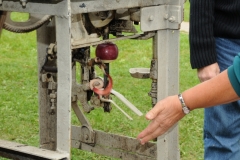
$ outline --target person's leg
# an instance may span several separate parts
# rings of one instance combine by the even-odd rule
[[[232,103],[213,107],[205,109],[204,116],[204,160],[240,160],[240,101]],[[240,51],[240,40],[236,40],[220,38],[215,38],[216,42],[217,60],[221,71],[227,69],[232,63],[234,58]]]

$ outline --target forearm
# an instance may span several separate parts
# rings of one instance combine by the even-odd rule
[[[198,85],[194,87],[183,92],[182,95],[186,105],[192,110],[199,108],[204,108],[226,103],[232,102],[240,99],[240,55],[234,59],[233,65],[226,70],[221,73],[217,76]],[[146,119],[151,120],[151,122],[146,129],[145,129],[138,135],[138,139],[140,139],[142,144],[158,136],[163,134],[177,122],[186,115],[183,113],[181,104],[177,95],[169,96],[164,99],[159,101],[146,115]]]
[[[220,75],[202,83],[194,87],[183,92],[182,94],[186,104],[190,109],[191,110],[198,108],[204,108],[226,103],[238,100],[239,98],[235,91],[234,90],[229,80],[228,76],[227,71],[223,71]]]

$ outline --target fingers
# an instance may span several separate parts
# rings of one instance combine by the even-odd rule
[[[160,103],[162,102],[158,102],[146,115],[147,116],[145,116],[147,120],[152,120],[163,110],[163,106],[162,108]]]
[[[150,140],[151,140],[155,138],[159,135],[160,132],[161,134],[161,128],[159,127],[159,123],[153,120],[148,126],[148,127],[141,132],[137,137],[137,139],[139,139],[141,144],[144,144]]]
[[[214,77],[220,73],[220,71],[219,67],[217,63],[213,63],[213,64],[206,66],[202,68],[200,68],[196,71],[198,71],[198,77],[201,83],[202,82],[203,82],[210,79]]]
[[[146,129],[145,129],[139,134],[137,138],[141,140],[141,144],[143,144],[148,141],[157,137],[158,136],[157,132],[154,131],[158,130],[160,124],[161,126],[161,122],[159,121],[159,117],[156,117],[163,111],[164,107],[161,106],[161,102],[159,102],[145,115],[147,116],[145,116],[147,120],[152,120]]]
[[[207,81],[208,80],[216,76],[217,74],[214,72],[206,72],[203,70],[199,70],[198,74],[198,78],[200,81],[201,82]]]
[[[158,102],[153,109],[149,111],[146,115],[146,119],[151,120],[150,124],[136,137],[141,141],[141,144],[145,144],[146,142],[155,138],[163,134],[169,130],[174,124],[182,118],[183,118],[185,114],[182,112],[182,108],[177,96],[176,94],[175,96],[171,96],[164,99]]]
[[[157,128],[155,131],[150,134],[145,135],[147,136],[141,137],[141,135],[138,136],[140,137],[136,137],[141,141],[139,142],[143,145],[149,141],[158,137],[159,133],[160,132],[161,132],[160,128]]]
[[[167,119],[164,113],[162,115],[161,112],[162,112],[161,110],[157,110],[159,113],[150,123],[138,136],[137,138],[141,140],[141,144],[145,144],[146,142],[155,138],[167,131],[171,125],[169,119]],[[152,115],[156,113],[157,112],[153,112],[157,109],[153,110],[152,109],[150,113],[154,113],[150,115]]]

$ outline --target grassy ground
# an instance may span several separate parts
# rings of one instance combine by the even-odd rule
[[[36,42],[36,36],[35,32],[24,34],[15,34],[4,30],[0,42],[0,105],[0,139],[4,139],[35,146],[38,146],[38,134],[39,130],[38,125],[38,110],[37,65]],[[120,54],[117,60],[111,64],[111,72],[114,82],[114,89],[120,92],[142,111],[145,113],[151,108],[151,100],[147,93],[150,91],[151,83],[150,79],[141,80],[132,78],[128,72],[129,68],[138,67],[149,67],[152,55],[151,46],[151,40],[140,41],[132,40],[116,42],[119,48]],[[101,108],[95,110],[87,115],[93,128],[113,133],[135,137],[148,124],[143,117],[137,117],[122,104],[113,97],[116,102],[135,119],[131,122],[115,108],[110,113],[104,113]],[[203,115],[202,110],[192,112],[179,123],[180,151],[182,160],[198,160],[203,159],[202,132],[202,121]],[[181,50],[180,57],[180,92],[198,83],[195,71],[191,69],[189,62],[189,55],[188,34],[182,32],[180,46]],[[80,150],[72,149],[72,159],[77,160],[109,160],[114,158],[105,157],[93,153],[85,152]],[[72,124],[79,124],[73,113]]]
[[[190,17],[189,13],[190,5],[189,1],[191,0],[186,0],[186,2],[184,4],[184,21],[188,21],[187,22],[189,21],[189,15]]]

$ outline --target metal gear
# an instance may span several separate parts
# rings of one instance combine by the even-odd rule
[[[42,25],[50,20],[52,16],[48,15],[30,14],[28,20],[23,22],[17,22],[12,20],[11,17],[11,12],[7,12],[5,23],[4,22],[3,28],[9,31],[19,33],[25,33],[30,32],[37,29],[38,28],[42,26]]]

